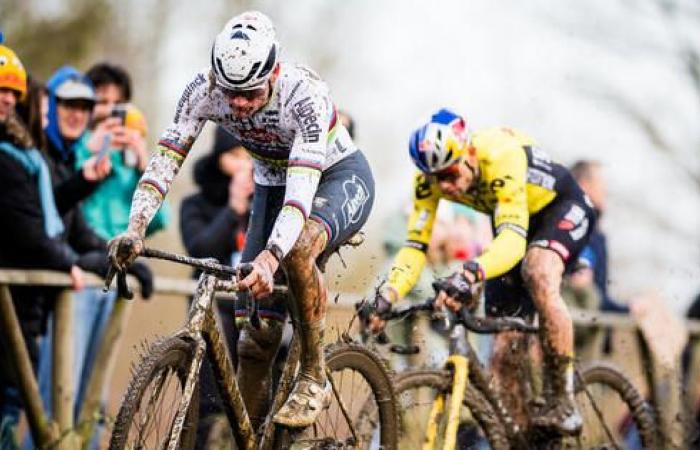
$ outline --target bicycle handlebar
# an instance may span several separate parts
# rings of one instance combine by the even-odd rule
[[[508,331],[516,331],[528,333],[534,333],[538,331],[539,327],[526,323],[522,318],[510,317],[495,318],[489,317],[477,317],[463,307],[457,315],[458,322],[462,324],[470,331],[481,334],[490,334]],[[422,311],[434,311],[434,299],[430,298],[423,302],[404,308],[393,310],[381,316],[382,320],[394,320],[407,317]]]
[[[218,276],[229,276],[239,278],[246,276],[252,269],[252,264],[248,263],[244,263],[234,267],[221,264],[212,258],[196,258],[155,249],[149,248],[145,248],[138,256],[150,258],[166,260],[190,266],[198,269],[206,273]],[[111,265],[105,278],[104,292],[108,291],[115,276],[117,279],[117,285],[118,295],[128,300],[133,299],[133,294],[127,283],[126,276],[126,271],[120,271],[113,265]]]
[[[235,267],[221,264],[212,258],[196,258],[155,249],[149,248],[145,248],[140,256],[150,258],[166,260],[193,267],[208,273],[216,275],[229,275],[237,278],[248,274],[252,269],[252,264],[248,263],[243,263]]]

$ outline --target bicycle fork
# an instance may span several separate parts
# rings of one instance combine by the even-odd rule
[[[454,354],[448,357],[445,367],[453,373],[452,386],[447,414],[447,426],[445,432],[445,437],[443,446],[443,450],[451,450],[456,448],[457,433],[460,420],[461,407],[466,390],[466,385],[468,378],[468,360],[465,356]],[[435,450],[436,441],[438,432],[438,422],[446,407],[446,396],[445,392],[440,392],[434,401],[431,409],[426,432],[426,439],[422,448],[424,450]]]
[[[198,374],[206,349],[206,345],[201,336],[196,342],[195,355],[188,373],[183,395],[179,405],[178,409],[170,434],[167,450],[176,450],[179,443],[182,430],[192,397],[195,388],[198,382]]]

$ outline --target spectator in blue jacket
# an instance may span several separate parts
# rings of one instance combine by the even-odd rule
[[[594,274],[594,283],[600,292],[602,299],[600,307],[601,311],[629,313],[629,309],[624,305],[619,303],[610,297],[608,289],[608,257],[606,236],[600,228],[601,221],[597,220],[595,227],[590,236],[588,246],[581,254],[592,269]],[[572,165],[571,172],[583,190],[589,197],[599,218],[605,213],[607,194],[607,187],[604,177],[601,163],[589,160],[580,160]]]

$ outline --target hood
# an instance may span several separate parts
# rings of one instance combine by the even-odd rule
[[[57,115],[57,90],[69,80],[72,86],[84,85],[94,92],[91,82],[80,72],[76,69],[70,66],[63,66],[54,73],[47,82],[48,100],[48,124],[46,130],[46,134],[50,143],[59,153],[63,160],[67,160],[73,150],[71,146],[66,143],[60,134]]]
[[[217,127],[212,151],[196,162],[194,169],[194,181],[201,189],[203,195],[211,202],[217,205],[225,205],[228,199],[228,190],[231,179],[229,176],[222,172],[219,166],[219,157],[231,148],[240,145],[240,141],[233,136],[221,127]]]

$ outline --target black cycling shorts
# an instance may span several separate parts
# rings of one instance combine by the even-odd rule
[[[328,242],[319,259],[323,259],[336,250],[363,227],[369,216],[375,198],[374,180],[368,163],[361,151],[357,151],[349,156],[339,161],[322,173],[309,217],[323,225],[328,235]],[[265,247],[277,217],[283,205],[285,193],[285,186],[265,186],[256,184],[254,192],[253,203],[244,247],[241,258],[242,262],[251,262]],[[272,296],[278,298],[260,302],[260,317],[282,320],[286,317],[286,305],[280,304],[279,297]],[[241,307],[237,307],[236,315],[241,316],[248,313]]]
[[[559,255],[565,264],[565,271],[569,272],[575,267],[579,253],[585,248],[596,221],[596,215],[591,203],[572,177],[566,181],[569,185],[564,195],[559,195],[548,205],[530,218],[527,240],[529,248],[538,247],[551,249]],[[522,261],[504,275],[487,281],[485,289],[486,303],[486,314],[494,317],[509,316],[529,317],[536,312],[531,296],[524,285],[521,273]]]

